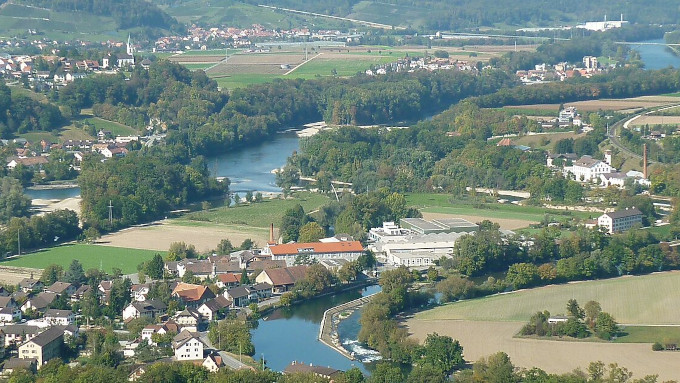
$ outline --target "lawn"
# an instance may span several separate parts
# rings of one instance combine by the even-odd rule
[[[321,194],[306,192],[295,193],[294,198],[285,199],[266,199],[259,203],[243,204],[233,207],[221,207],[203,211],[188,214],[172,221],[180,225],[204,225],[211,223],[246,226],[261,228],[267,228],[273,222],[278,228],[281,218],[286,210],[300,204],[307,213],[315,210],[319,208],[329,201],[329,198]]]
[[[138,135],[139,131],[131,127],[115,122],[102,119],[98,117],[87,117],[82,119],[82,121],[94,126],[97,131],[102,130],[106,130],[111,131],[114,136],[119,136]]]
[[[152,258],[158,251],[121,248],[83,244],[68,244],[42,250],[18,258],[5,261],[0,264],[6,266],[11,266],[37,268],[44,268],[51,264],[59,264],[66,269],[75,258],[83,265],[84,270],[92,268],[98,268],[102,267],[104,271],[111,272],[114,267],[120,268],[126,274],[135,273],[137,270],[137,265]]]
[[[496,295],[478,299],[468,300],[448,304],[416,314],[416,319],[445,319],[483,321],[512,321],[525,322],[537,311],[547,310],[554,315],[565,313],[567,300],[574,298],[582,305],[591,300],[599,301],[603,310],[612,314],[617,322],[626,324],[665,325],[677,324],[680,317],[680,297],[677,293],[680,289],[680,272],[667,272],[640,276],[628,276],[611,279],[555,285]]]

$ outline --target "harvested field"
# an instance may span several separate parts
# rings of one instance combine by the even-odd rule
[[[0,283],[11,285],[15,285],[19,283],[22,279],[27,278],[39,278],[42,272],[42,269],[36,269],[32,268],[22,267],[0,266]]]
[[[176,55],[167,59],[170,61],[180,64],[199,63],[203,63],[207,64],[219,62],[225,58],[224,54],[219,56],[216,55],[212,56],[206,55]]]
[[[636,379],[651,374],[659,374],[659,380],[680,379],[680,371],[677,366],[680,362],[680,352],[653,352],[649,344],[624,344],[589,342],[575,342],[512,338],[522,326],[522,322],[482,322],[451,320],[423,320],[417,319],[408,319],[405,323],[413,337],[423,341],[429,333],[436,332],[441,335],[447,335],[459,340],[464,348],[464,356],[467,361],[474,361],[499,351],[504,351],[509,355],[514,365],[525,368],[538,367],[552,373],[566,373],[578,368],[585,370],[590,362],[601,361],[606,364],[617,363],[633,372]]]
[[[568,103],[563,104],[565,107],[574,106],[582,112],[602,110],[633,111],[641,109],[661,106],[678,103],[678,98],[669,96],[642,96],[628,99],[608,99],[581,101]],[[534,105],[506,106],[505,108],[537,109],[541,110],[554,110],[556,114],[559,109],[559,104],[532,104]]]
[[[662,116],[648,115],[644,115],[632,121],[630,125],[634,126],[645,125],[680,125],[680,116]]]
[[[533,223],[538,223],[538,221],[530,221],[519,219],[497,218],[498,214],[493,215],[493,211],[489,211],[490,214],[486,215],[471,215],[449,214],[422,211],[423,218],[428,220],[432,219],[453,218],[462,218],[472,222],[478,223],[484,220],[490,220],[500,225],[501,229],[514,230],[527,227]]]
[[[192,224],[175,222],[171,220],[164,220],[145,225],[126,229],[104,236],[96,242],[104,246],[165,251],[169,249],[171,243],[182,241],[188,244],[193,244],[199,252],[215,249],[221,240],[228,239],[236,246],[240,245],[245,239],[250,238],[259,245],[263,245],[268,239],[269,234],[267,228],[256,228],[247,226],[214,224],[197,222]]]

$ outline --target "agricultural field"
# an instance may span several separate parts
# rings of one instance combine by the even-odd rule
[[[277,228],[285,211],[299,203],[303,206],[305,212],[314,211],[326,203],[329,199],[322,194],[306,193],[296,193],[294,197],[286,200],[280,199],[266,199],[259,203],[245,204],[229,207],[219,207],[197,212],[189,213],[179,218],[167,219],[146,225],[142,225],[103,236],[98,242],[108,246],[155,250],[167,250],[172,242],[182,241],[195,246],[198,251],[203,252],[215,249],[221,240],[228,239],[236,246],[240,245],[245,239],[251,239],[257,244],[262,245],[269,240],[269,226],[272,222]]]
[[[600,110],[610,110],[624,112],[634,112],[646,108],[650,108],[669,105],[670,104],[678,103],[678,98],[671,96],[641,96],[639,97],[624,99],[608,99],[581,101],[568,103],[563,104],[566,107],[575,106],[580,112],[592,112]],[[557,115],[560,104],[534,104],[532,105],[510,106],[503,107],[507,109],[529,109],[553,111]]]
[[[62,266],[66,269],[75,258],[82,264],[85,270],[92,268],[101,268],[107,272],[111,272],[114,267],[120,268],[124,274],[136,273],[138,264],[146,261],[152,258],[154,254],[160,251],[155,251],[84,244],[66,244],[28,254],[11,260],[0,262],[0,266],[9,266],[39,268],[44,268],[51,264],[57,264]]]
[[[111,131],[114,136],[123,135],[121,136],[135,135],[139,134],[139,131],[131,127],[112,121],[102,119],[98,117],[86,117],[81,119],[81,121],[93,126],[94,126],[97,131],[102,130],[106,130]]]
[[[452,336],[460,341],[464,348],[466,360],[473,361],[498,350],[507,352],[516,366],[528,368],[535,366],[554,373],[568,372],[576,368],[584,369],[591,362],[600,360],[607,364],[616,363],[627,368],[639,377],[649,374],[659,374],[659,379],[679,379],[680,374],[677,368],[678,354],[670,352],[655,352],[650,349],[653,342],[680,339],[680,329],[677,325],[680,312],[680,297],[675,293],[680,287],[680,272],[674,271],[642,276],[628,276],[605,280],[579,282],[529,289],[482,298],[451,303],[418,314],[404,321],[413,337],[422,340],[431,332]],[[600,302],[604,311],[611,313],[622,326],[624,335],[612,342],[579,341],[520,338],[514,337],[534,312],[548,310],[554,315],[566,312],[566,302],[574,297],[581,305],[592,299]]]
[[[535,149],[539,149],[549,151],[553,151],[555,145],[559,140],[566,139],[577,139],[586,135],[583,133],[574,133],[572,130],[567,132],[559,132],[531,135],[527,135],[512,139],[513,144],[518,145],[525,145]]]
[[[674,293],[680,289],[680,272],[675,271],[639,276],[626,276],[618,278],[592,281],[576,282],[530,289],[448,304],[416,314],[416,320],[434,320],[439,319],[454,320],[526,322],[531,315],[538,311],[548,310],[554,315],[566,312],[566,302],[570,299],[575,299],[582,305],[591,300],[600,302],[603,310],[611,313],[619,323],[635,325],[674,325],[680,323],[680,295]]]
[[[653,115],[643,115],[630,123],[631,126],[642,126],[647,125],[651,126],[658,125],[680,125],[680,116],[675,116]]]

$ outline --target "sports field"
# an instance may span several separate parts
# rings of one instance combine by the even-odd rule
[[[619,323],[641,325],[673,325],[680,324],[680,280],[680,272],[674,271],[640,276],[628,276],[611,279],[569,283],[524,290],[482,298],[452,303],[416,314],[416,319],[426,320],[439,319],[448,319],[482,321],[511,321],[526,322],[531,315],[538,311],[548,310],[553,315],[564,314],[567,300],[574,298],[582,305],[591,300],[600,302],[603,310],[611,313]]]
[[[41,269],[51,264],[57,264],[67,268],[75,258],[82,264],[84,269],[97,268],[102,267],[104,271],[111,272],[114,267],[120,268],[124,274],[136,273],[137,269],[137,265],[150,259],[159,251],[142,250],[116,247],[103,246],[84,244],[67,244],[43,250],[25,255],[18,258],[0,262],[0,266],[11,266],[37,268]]]

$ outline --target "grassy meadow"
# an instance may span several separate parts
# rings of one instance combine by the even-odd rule
[[[34,268],[44,268],[51,264],[57,264],[62,266],[66,269],[75,258],[83,265],[83,270],[102,267],[104,271],[111,272],[114,267],[120,268],[124,274],[136,273],[137,269],[137,265],[152,258],[159,251],[131,249],[85,244],[67,244],[42,250],[13,259],[1,262],[0,265],[7,266],[25,267]]]
[[[445,319],[454,320],[489,321],[507,321],[526,322],[535,312],[547,310],[554,315],[566,313],[566,304],[569,299],[575,299],[582,305],[591,300],[599,301],[603,310],[612,314],[618,323],[634,325],[676,325],[680,316],[680,297],[677,293],[680,289],[680,272],[665,272],[641,276],[627,276],[619,278],[554,285],[452,303],[416,314],[416,319],[429,320]]]

